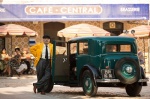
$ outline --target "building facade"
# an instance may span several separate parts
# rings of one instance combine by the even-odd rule
[[[73,25],[82,23],[86,23],[97,26],[111,32],[111,36],[118,35],[124,32],[123,31],[123,30],[127,30],[133,27],[141,25],[148,25],[149,17],[149,6],[150,0],[143,0],[145,1],[139,0],[127,0],[123,2],[119,0],[114,1],[110,0],[109,3],[105,0],[101,0],[101,2],[97,0],[86,2],[86,0],[74,0],[66,2],[63,0],[56,0],[52,2],[51,0],[12,0],[2,0],[0,6],[0,25],[9,24],[16,24],[24,26],[33,30],[37,32],[39,36],[33,37],[23,37],[19,36],[5,37],[2,36],[0,39],[0,48],[1,50],[4,46],[9,52],[9,54],[11,54],[15,47],[18,46],[22,49],[25,47],[28,48],[31,46],[30,41],[30,39],[33,39],[37,43],[42,41],[42,36],[45,34],[49,35],[53,38],[51,39],[65,40],[65,38],[58,37],[57,34],[58,31],[65,28]],[[149,37],[145,37],[147,38],[137,38],[137,41],[139,46],[145,53],[147,63],[148,65],[149,49]],[[149,71],[149,68],[146,70]]]

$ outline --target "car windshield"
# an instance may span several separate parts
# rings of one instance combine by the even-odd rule
[[[106,52],[131,52],[131,45],[127,44],[117,45],[119,44],[107,44],[106,47]]]

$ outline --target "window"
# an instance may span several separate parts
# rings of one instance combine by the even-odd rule
[[[86,42],[80,42],[79,45],[79,54],[88,54],[88,43]]]
[[[122,43],[122,45],[118,45],[117,43],[117,45],[113,45],[112,43],[112,45],[110,44],[108,45],[106,45],[106,52],[131,52],[131,45],[127,44],[123,45]]]
[[[120,52],[131,52],[131,45],[120,45]]]
[[[70,54],[74,54],[77,53],[77,43],[71,43],[70,46]]]
[[[65,47],[67,46],[66,42],[61,41],[63,42],[58,41],[57,43],[56,41],[56,45],[58,45],[58,43],[60,43],[66,46],[57,46],[56,47],[56,54],[63,55],[67,55],[67,48]]]
[[[106,52],[117,52],[117,45],[106,45]]]

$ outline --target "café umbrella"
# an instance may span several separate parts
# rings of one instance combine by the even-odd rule
[[[141,26],[137,26],[132,28],[128,30],[124,33],[123,33],[118,36],[123,36],[136,37],[134,38],[139,37],[149,37],[150,35],[150,26],[146,25],[139,25]]]
[[[63,29],[59,31],[58,30],[57,36],[62,37],[66,37],[71,38],[76,37],[91,36],[110,36],[110,33],[107,31],[103,29],[93,25],[83,23],[81,24],[73,25],[69,27]]]
[[[8,25],[4,25],[0,26],[0,35],[3,36],[25,36],[23,35],[30,36],[37,36],[38,35],[37,32],[34,31],[26,27],[20,25],[14,24],[6,24]]]
[[[38,34],[38,33],[34,31],[33,30],[23,26],[15,24],[8,24],[0,26],[0,36],[9,37],[11,37],[11,49],[12,51],[12,46],[13,42],[12,41],[12,36],[28,36],[26,37],[37,36]]]

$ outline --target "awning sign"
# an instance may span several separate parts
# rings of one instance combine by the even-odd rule
[[[65,5],[67,4],[61,5],[54,5],[48,4],[50,5],[42,4],[0,4],[0,21],[42,21],[59,20],[63,20],[61,21],[68,20],[110,20],[148,20],[149,18],[149,4],[102,4],[100,5],[96,4],[88,5],[84,4],[80,5],[81,4],[75,5],[69,5],[71,4]]]

